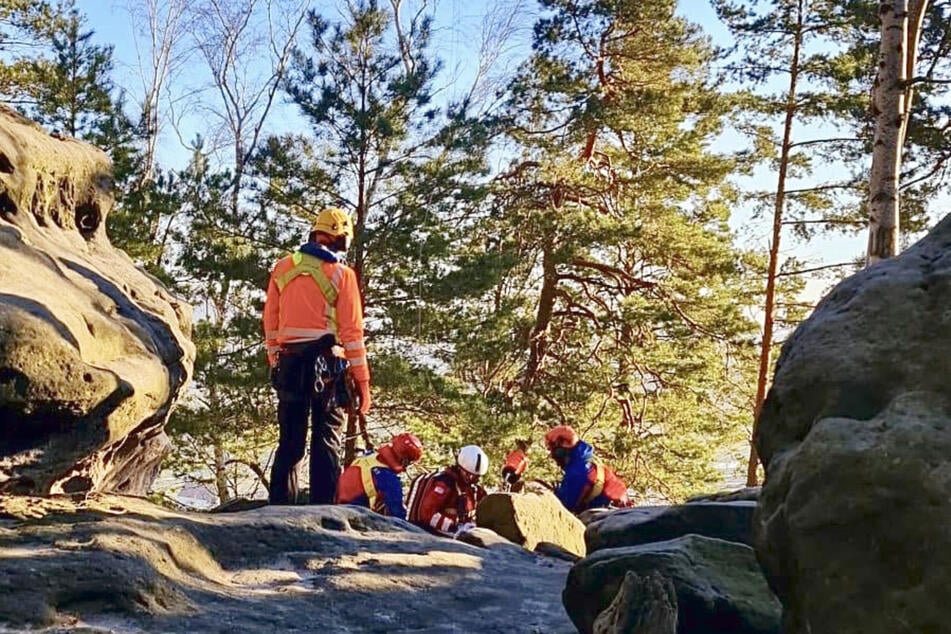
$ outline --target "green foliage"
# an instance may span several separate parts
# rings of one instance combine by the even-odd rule
[[[792,227],[794,235],[804,241],[812,239],[820,231],[858,231],[864,227],[864,180],[859,173],[868,166],[843,164],[843,156],[852,157],[862,148],[863,140],[849,129],[850,118],[868,109],[868,89],[846,78],[860,69],[867,72],[869,60],[844,45],[855,32],[855,16],[843,10],[840,2],[822,0],[803,4],[792,0],[776,0],[755,4],[725,0],[713,0],[715,9],[734,35],[735,45],[727,54],[729,78],[739,83],[748,91],[734,122],[751,137],[755,156],[766,163],[774,173],[780,170],[783,123],[788,111],[791,73],[795,67],[795,96],[792,114],[792,142],[787,164],[789,182],[784,184],[785,202],[781,220]],[[762,200],[764,208],[772,210],[776,189],[749,193],[754,200]]]
[[[0,5],[0,97],[5,102],[16,105],[27,100],[27,95],[23,95],[23,88],[35,83],[34,69],[39,64],[46,68],[50,65],[49,61],[41,56],[49,41],[64,30],[66,18],[63,6],[42,0],[4,0]]]
[[[372,347],[371,367],[376,393],[375,430],[380,441],[393,431],[409,426],[427,438],[440,439],[431,449],[459,447],[461,420],[480,416],[466,387],[432,369],[453,355],[447,344],[460,304],[493,284],[485,279],[487,261],[478,250],[467,251],[474,224],[482,213],[488,144],[492,136],[492,122],[471,117],[466,103],[433,106],[434,81],[442,67],[430,52],[431,20],[418,16],[396,29],[393,16],[373,2],[350,3],[340,24],[332,25],[314,11],[308,16],[310,43],[296,51],[286,91],[310,124],[310,134],[269,139],[256,161],[255,172],[262,178],[261,203],[285,218],[298,216],[301,235],[315,212],[329,203],[347,209],[355,218],[356,241],[347,257],[359,277],[367,319],[367,338]]]
[[[170,241],[176,248],[165,255],[177,290],[190,298],[197,309],[193,338],[198,349],[193,386],[184,404],[174,412],[168,429],[177,449],[169,465],[179,478],[211,486],[221,501],[264,490],[268,452],[276,441],[276,411],[262,352],[261,314],[263,293],[271,262],[282,247],[277,227],[262,207],[243,201],[235,210],[232,196],[235,183],[231,172],[213,170],[198,138],[191,164],[172,181],[174,196],[168,200],[176,205],[170,228]]]
[[[751,278],[726,226],[732,193],[724,181],[734,163],[708,150],[725,114],[709,81],[713,51],[693,26],[674,15],[674,2],[644,3],[624,1],[550,2],[535,28],[534,55],[511,87],[510,128],[521,153],[492,194],[498,213],[487,230],[504,266],[494,287],[459,313],[453,370],[489,401],[522,414],[515,436],[538,438],[550,424],[574,424],[638,491],[661,492],[674,498],[708,486],[722,477],[713,467],[714,461],[744,438],[749,398],[749,371],[754,325],[743,312],[755,295]]]
[[[553,424],[573,424],[639,494],[678,498],[713,487],[742,452],[753,403],[758,314],[766,265],[765,255],[737,249],[727,221],[745,196],[762,214],[771,211],[773,191],[739,192],[730,177],[776,168],[781,152],[776,123],[786,110],[786,86],[777,70],[789,67],[797,1],[713,3],[738,40],[735,51],[717,51],[695,25],[675,14],[675,0],[541,0],[531,53],[488,113],[467,100],[447,104],[437,88],[448,78],[433,46],[433,23],[422,12],[397,24],[390,5],[368,0],[340,4],[341,11],[307,14],[309,37],[297,47],[283,89],[307,125],[294,133],[267,138],[257,150],[219,168],[198,138],[185,168],[145,169],[141,131],[113,83],[112,48],[95,45],[81,15],[72,7],[35,0],[8,0],[0,6],[0,95],[52,129],[104,146],[115,162],[118,204],[108,223],[113,241],[195,306],[196,379],[168,427],[176,448],[167,465],[176,478],[208,486],[220,498],[261,493],[276,435],[275,398],[268,385],[260,321],[264,286],[274,261],[301,242],[311,218],[325,205],[341,206],[353,214],[358,235],[348,260],[358,273],[365,302],[375,404],[369,427],[375,443],[407,428],[419,434],[428,448],[423,468],[445,466],[461,444],[480,443],[494,460],[489,483],[516,440],[534,440],[530,477],[557,480],[557,470],[540,445],[541,434]],[[797,236],[808,240],[819,230],[852,228],[863,210],[867,93],[875,62],[875,13],[870,3],[819,1],[809,4],[796,117],[804,132],[832,126],[836,140],[797,139],[788,167],[795,184],[787,205]],[[946,71],[948,8],[940,2],[926,24],[921,66],[925,71],[914,104],[904,210],[913,230],[946,177],[948,113],[941,73]],[[807,307],[795,300],[803,285],[796,272],[811,265],[789,257],[781,267],[775,316],[780,328],[797,324]],[[734,129],[747,133],[750,146],[730,157],[712,151],[713,142]],[[714,66],[726,58],[743,90],[725,95]],[[856,165],[840,180],[811,184],[833,163]]]

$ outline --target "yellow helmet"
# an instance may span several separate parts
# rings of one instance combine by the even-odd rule
[[[345,241],[345,248],[349,248],[350,243],[354,236],[353,224],[350,215],[341,209],[334,207],[328,207],[319,212],[311,226],[311,232],[319,231],[334,237],[344,237]]]

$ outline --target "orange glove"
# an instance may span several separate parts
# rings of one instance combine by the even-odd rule
[[[370,409],[372,401],[369,381],[357,381],[356,383],[360,397],[360,413],[364,415],[367,414]]]

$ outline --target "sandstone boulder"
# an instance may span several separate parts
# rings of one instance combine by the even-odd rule
[[[601,549],[635,545],[657,541],[663,541],[689,534],[695,534],[752,545],[752,525],[756,502],[740,501],[736,502],[698,502],[666,507],[639,507],[618,510],[593,519],[584,531],[588,553]]]
[[[491,493],[477,507],[477,526],[488,528],[503,537],[530,550],[534,550],[540,544],[550,543],[578,556],[585,555],[584,525],[564,507],[554,494],[547,490],[536,492],[512,493]]]
[[[784,604],[787,633],[842,633],[947,632],[951,609],[944,600],[951,577],[951,536],[946,529],[951,511],[951,328],[951,217],[943,219],[928,236],[896,258],[869,267],[836,286],[782,348],[773,384],[760,417],[756,444],[767,474],[754,524],[757,551],[771,584]]]
[[[595,623],[603,612],[610,611],[603,619],[616,623],[618,604],[611,608],[631,572],[641,579],[653,574],[670,580],[676,590],[677,634],[780,634],[780,603],[769,590],[751,548],[745,545],[696,535],[687,535],[673,540],[628,547],[599,550],[572,567],[563,595],[563,602],[570,617],[582,634],[594,633]],[[646,614],[664,625],[663,593],[657,583],[642,583],[629,582],[626,594],[619,601],[633,610],[640,610],[650,601],[656,605]],[[637,592],[647,592],[644,596],[631,596]]]
[[[55,138],[10,110],[0,107],[0,492],[39,493],[102,490],[144,493],[154,477],[168,443],[163,427],[190,374],[195,351],[189,339],[190,307],[169,294],[158,281],[135,267],[129,258],[110,244],[104,227],[113,202],[111,167],[105,154],[79,140]]]
[[[241,512],[209,514],[169,511],[139,499],[96,494],[71,498],[0,497],[0,623],[16,629],[47,626],[123,632],[314,632],[361,634],[444,634],[448,632],[502,632],[514,634],[570,634],[575,631],[558,600],[569,564],[537,556],[509,543],[508,548],[481,548],[432,535],[405,522],[384,517],[355,506],[272,506]]]

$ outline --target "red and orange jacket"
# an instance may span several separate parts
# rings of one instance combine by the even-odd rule
[[[331,333],[342,346],[356,381],[369,381],[369,370],[366,359],[362,306],[355,271],[339,261],[335,254],[320,245],[309,243],[304,245],[296,252],[278,261],[271,272],[264,309],[263,322],[269,363],[273,366],[281,348],[287,344],[317,340]]]
[[[422,475],[415,479],[410,489],[407,520],[437,534],[453,535],[459,526],[475,521],[475,509],[486,493],[482,486],[466,484],[457,467],[451,466],[440,472]]]
[[[406,520],[406,509],[403,503],[403,489],[398,474],[405,470],[395,455],[392,446],[385,445],[378,451],[357,457],[342,473],[339,480],[335,502],[339,504],[349,504],[367,507],[378,513]]]

